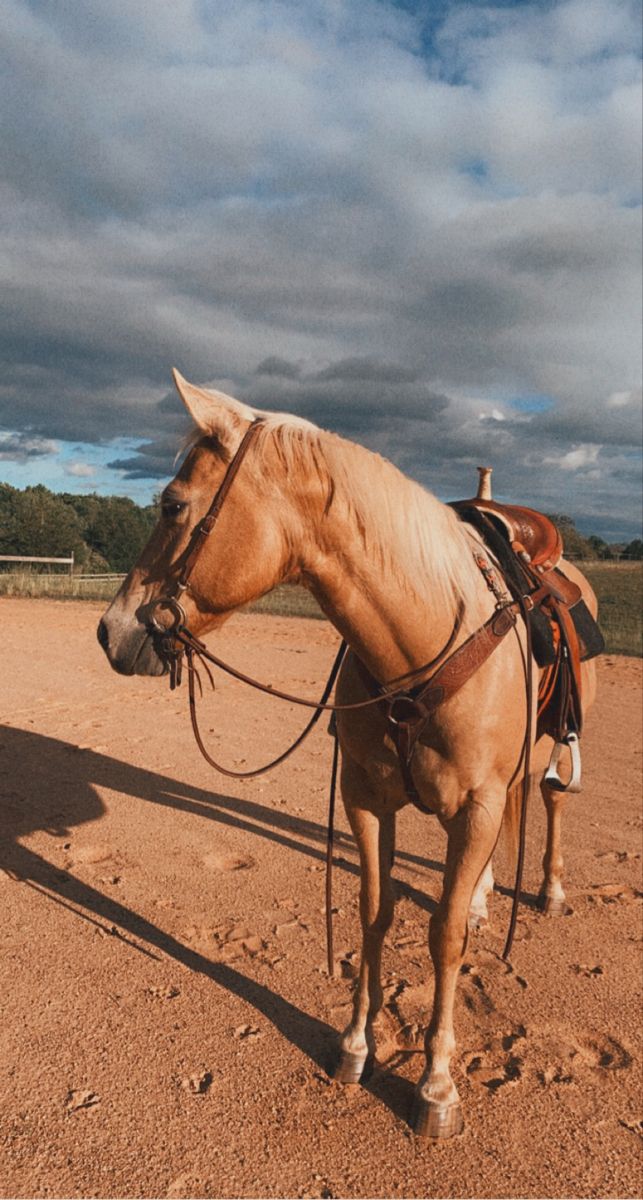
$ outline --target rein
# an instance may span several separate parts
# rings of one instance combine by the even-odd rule
[[[451,635],[435,659],[384,685],[377,683],[357,657],[356,661],[364,682],[371,693],[369,699],[347,704],[329,703],[329,698],[349,647],[342,639],[319,702],[299,697],[252,678],[218,658],[189,629],[180,599],[189,586],[189,580],[207,538],[212,532],[243,461],[265,420],[258,418],[249,425],[204,516],[195,531],[172,592],[152,602],[147,622],[168,664],[171,690],[181,684],[183,656],[187,663],[190,717],[197,746],[208,764],[224,776],[243,779],[259,776],[285,761],[309,736],[324,711],[330,712],[334,744],[330,791],[326,865],[326,920],[329,975],[334,975],[331,889],[335,797],[338,768],[338,736],[334,714],[385,705],[391,737],[396,747],[407,797],[423,812],[435,815],[421,801],[413,781],[411,763],[417,741],[434,711],[460,689],[515,626],[518,612],[525,618],[528,639],[525,677],[528,709],[526,733],[514,779],[524,761],[519,854],[510,928],[502,958],[509,958],[517,915],[524,852],[529,760],[532,730],[531,701],[533,689],[529,628],[525,598],[514,595],[513,602],[500,586],[494,570],[482,555],[476,554],[476,562],[497,602],[492,617],[448,656],[463,622],[463,604],[458,607]],[[197,720],[196,685],[202,695],[202,681],[194,659],[198,660],[215,689],[209,663],[241,682],[273,697],[313,710],[311,718],[296,739],[285,751],[263,766],[244,772],[231,771],[214,760],[206,749]],[[169,621],[158,620],[162,611],[170,617]]]

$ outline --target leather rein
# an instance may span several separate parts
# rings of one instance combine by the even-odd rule
[[[197,746],[208,764],[225,776],[244,779],[261,775],[285,761],[306,739],[324,712],[330,712],[334,747],[330,794],[326,868],[326,918],[329,974],[334,974],[332,938],[331,879],[333,844],[333,825],[339,744],[334,714],[378,706],[386,712],[389,731],[396,748],[406,793],[410,801],[424,813],[436,815],[422,803],[413,781],[411,766],[415,747],[432,714],[468,681],[516,624],[518,612],[526,618],[526,606],[522,597],[514,595],[513,602],[500,585],[495,569],[480,552],[474,558],[496,602],[492,616],[449,655],[462,624],[463,606],[458,607],[451,634],[443,648],[433,660],[382,686],[356,656],[356,665],[370,696],[365,700],[343,705],[328,702],[349,646],[342,640],[319,702],[303,698],[258,681],[219,659],[189,629],[181,599],[189,587],[190,577],[205,543],[212,532],[241,465],[265,421],[258,417],[247,429],[202,520],[196,528],[172,592],[158,598],[148,610],[148,627],[158,640],[160,652],[168,664],[171,690],[181,684],[183,656],[187,665],[190,717]],[[202,695],[202,685],[196,658],[215,690],[209,663],[241,682],[278,699],[314,710],[304,729],[284,752],[263,766],[247,771],[233,771],[216,762],[206,749],[198,724],[196,690]],[[527,653],[523,662],[527,691],[527,725],[524,743],[512,781],[516,778],[524,761],[519,857],[510,928],[503,956],[506,960],[511,949],[516,920],[522,868],[532,726],[532,675],[528,620],[524,620],[528,631]],[[161,611],[170,616],[170,621],[158,620]]]

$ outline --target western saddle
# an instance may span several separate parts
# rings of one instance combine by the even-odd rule
[[[491,467],[480,467],[478,491],[476,497],[451,504],[461,519],[474,527],[482,537],[501,571],[508,589],[519,602],[529,622],[533,652],[541,671],[538,692],[537,737],[548,733],[555,741],[545,780],[555,790],[575,792],[580,790],[581,776],[579,738],[582,728],[582,709],[581,662],[602,652],[604,644],[600,631],[583,600],[580,587],[565,575],[559,565],[563,554],[563,542],[559,531],[551,519],[543,514],[522,506],[499,504],[492,499],[490,483]],[[564,748],[570,749],[571,773],[568,781],[564,783],[557,769]]]

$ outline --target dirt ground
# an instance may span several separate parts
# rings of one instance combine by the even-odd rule
[[[378,1065],[367,1086],[342,1087],[328,1079],[340,1029],[346,1022],[358,941],[356,854],[341,814],[335,882],[336,938],[343,977],[331,981],[324,970],[323,865],[330,741],[323,727],[288,764],[258,780],[240,784],[211,773],[191,740],[185,691],[170,693],[165,680],[123,679],[111,672],[95,640],[98,603],[0,600],[2,634],[0,772],[3,831],[0,887],[4,895],[0,1040],[0,1192],[2,1196],[107,1197],[627,1197],[639,1195],[641,1179],[641,662],[608,656],[600,662],[600,693],[583,738],[585,791],[569,800],[564,832],[569,917],[545,919],[533,907],[545,828],[540,800],[531,807],[523,905],[510,969],[499,959],[509,917],[511,866],[500,854],[491,924],[470,941],[459,989],[454,1076],[464,1105],[465,1133],[445,1144],[417,1140],[406,1125],[413,1085],[422,1070],[417,1040],[431,1001],[432,977],[426,945],[427,920],[440,892],[444,838],[437,823],[408,808],[400,817],[396,919],[385,950],[386,1018]],[[322,622],[241,615],[218,638],[222,654],[262,678],[315,697],[330,661],[336,634]],[[213,751],[234,767],[255,765],[277,751],[302,722],[301,713],[223,680],[203,720]]]

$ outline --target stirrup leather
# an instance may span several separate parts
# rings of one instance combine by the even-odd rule
[[[559,741],[555,743],[543,782],[553,790],[564,792],[577,793],[581,791],[581,765],[580,744],[578,734],[571,730]],[[571,763],[571,776],[568,783],[564,783],[558,772],[558,763],[564,748],[569,748]]]

